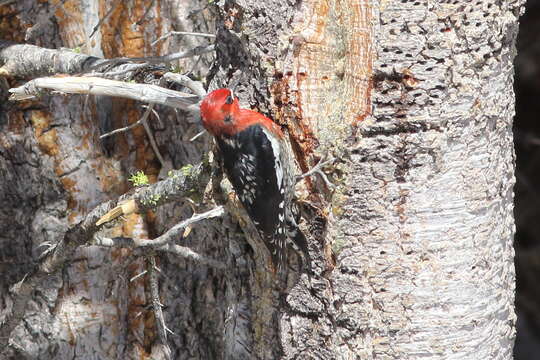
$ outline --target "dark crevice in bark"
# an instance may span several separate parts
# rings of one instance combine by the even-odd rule
[[[360,129],[360,134],[364,137],[368,138],[380,136],[393,136],[403,134],[414,134],[418,133],[431,131],[442,132],[443,130],[440,126],[427,123],[422,123],[418,122],[414,123],[410,122],[398,123],[393,122],[393,123],[388,124],[388,127],[384,127],[376,125],[371,125]]]

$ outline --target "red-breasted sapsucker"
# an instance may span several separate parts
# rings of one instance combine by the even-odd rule
[[[291,168],[291,156],[285,143],[283,132],[277,124],[258,112],[240,108],[237,100],[230,89],[217,89],[206,96],[200,105],[202,124],[215,138],[223,159],[225,171],[239,198],[270,252],[274,266],[279,270],[287,265],[287,249],[289,245],[304,258],[302,262],[311,273],[311,264],[306,237],[298,227],[293,210],[293,202],[295,180]]]

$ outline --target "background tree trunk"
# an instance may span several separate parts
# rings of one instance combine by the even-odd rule
[[[37,4],[28,0],[1,7],[0,38],[55,48],[80,46],[82,52],[101,57],[156,55],[206,41],[187,37],[184,44],[175,38],[149,45],[171,29],[214,33],[213,21],[217,18],[216,60],[210,71],[209,87],[233,86],[243,105],[258,109],[286,126],[301,169],[305,171],[327,152],[338,158],[331,175],[337,186],[332,192],[316,179],[299,190],[307,221],[303,225],[309,236],[317,274],[310,280],[291,271],[289,278],[275,279],[268,273],[256,242],[249,243],[231,216],[195,227],[183,243],[206,256],[227,260],[228,271],[218,271],[168,255],[159,256],[161,298],[174,359],[254,358],[389,359],[440,358],[511,359],[514,334],[513,201],[513,152],[511,130],[514,102],[512,89],[514,44],[523,1],[458,1],[433,3],[425,1],[245,1],[228,2],[133,1],[119,2],[69,0]],[[40,101],[17,104],[5,102],[8,88],[16,84],[3,81],[0,115],[0,265],[3,309],[12,306],[7,289],[25,276],[45,243],[57,241],[94,206],[129,189],[126,178],[135,170],[144,170],[155,182],[160,172],[198,162],[212,143],[207,135],[193,142],[187,141],[201,129],[195,121],[161,107],[161,123],[153,120],[153,131],[167,164],[163,170],[149,146],[144,132],[138,128],[102,144],[97,135],[139,119],[139,104],[125,100],[51,96]],[[149,285],[144,276],[128,281],[148,267],[144,259],[130,257],[130,251],[81,246],[73,262],[38,288],[23,320],[11,335],[10,354],[33,359],[93,358],[120,359],[156,355],[156,325],[149,305]],[[191,213],[189,207],[179,204],[163,206],[152,216],[130,215],[117,231],[124,236],[155,237]],[[178,65],[204,75],[212,59],[204,56],[201,61]],[[24,32],[27,24],[40,24]]]

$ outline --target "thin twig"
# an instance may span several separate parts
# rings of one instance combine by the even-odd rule
[[[153,108],[151,108],[151,111],[152,113],[155,117],[159,124],[161,130],[162,128],[163,130],[163,123],[160,117],[158,112]],[[147,108],[149,106],[143,105],[143,108]]]
[[[162,167],[165,166],[165,162],[162,156],[159,151],[158,147],[151,130],[147,122],[148,117],[153,111],[155,104],[151,103],[146,109],[142,117],[136,122],[125,127],[113,130],[113,131],[106,133],[100,136],[100,139],[102,139],[115,134],[124,132],[137,126],[142,124],[148,137],[151,146]]]
[[[117,247],[142,248],[158,249],[172,242],[181,235],[185,228],[190,225],[203,220],[221,216],[224,214],[224,209],[221,205],[203,213],[193,215],[193,216],[179,223],[171,228],[164,234],[152,240],[148,239],[134,239],[123,237],[108,238],[100,237],[95,237],[95,244],[100,246]],[[168,248],[162,250],[170,251]]]
[[[154,269],[161,275],[163,274],[162,270],[156,265],[155,264]]]
[[[195,214],[190,218],[174,226],[170,229],[164,234],[157,238],[151,241],[141,243],[142,247],[158,248],[170,242],[176,238],[181,234],[183,229],[189,225],[203,220],[221,216],[224,214],[224,209],[221,205],[217,207],[204,213]]]
[[[195,141],[195,140],[207,132],[204,130],[200,132],[194,136],[190,139],[188,140],[191,142]]]
[[[78,45],[81,47],[85,45],[95,34],[103,22],[111,15],[114,10],[121,2],[116,2],[107,12],[98,22],[94,27],[92,32],[89,36],[86,41]]]
[[[142,276],[144,276],[147,272],[147,270],[145,270],[140,273],[136,275],[130,279],[130,282],[132,282],[141,277]]]
[[[317,163],[314,167],[305,173],[296,177],[296,182],[300,181],[306,177],[316,174],[320,176],[323,180],[328,188],[332,188],[333,184],[329,181],[327,176],[322,170],[323,167],[336,161],[333,157],[329,159],[324,161],[322,160]]]
[[[198,56],[196,61],[193,64],[190,71],[189,72],[190,74],[194,72],[197,66],[201,60],[202,59],[202,55],[200,56]]]
[[[146,9],[144,13],[141,17],[135,24],[135,25],[140,26],[142,23],[143,19],[145,19],[153,5],[154,5],[155,1],[156,0],[152,0],[152,1],[148,7]]]
[[[151,130],[150,127],[147,122],[145,118],[142,122],[141,122],[148,136],[151,146],[159,161],[160,161],[161,167],[165,167],[165,162],[159,151],[158,147]],[[151,103],[148,107],[145,112],[145,114],[150,114],[152,111],[155,104]]]
[[[200,264],[223,270],[227,268],[226,264],[220,261],[216,260],[203,256],[199,254],[187,247],[182,246],[173,244],[168,244],[156,250],[165,251],[174,254],[183,258],[188,259]]]
[[[220,261],[209,258],[198,253],[187,247],[169,243],[155,249],[157,251],[162,251],[170,253],[180,257],[184,259],[192,261],[199,264],[204,265],[218,269],[226,269],[226,264]],[[121,237],[109,238],[95,235],[93,244],[99,246],[107,247],[130,248],[134,250],[134,254],[143,254],[146,250],[140,249],[139,242],[131,238]],[[143,275],[144,274],[140,274],[135,277]],[[149,242],[153,240],[145,240]],[[140,252],[136,251],[140,250]]]
[[[100,136],[100,139],[102,139],[113,135],[119,133],[125,132],[141,124],[146,121],[151,112],[152,108],[151,107],[155,104],[151,104],[150,106],[146,108],[146,110],[143,115],[139,120],[134,123],[122,128],[119,128],[112,131],[104,134]]]
[[[167,63],[184,58],[192,57],[204,54],[215,50],[215,46],[213,44],[205,46],[200,46],[186,51],[178,52],[162,56],[138,57],[123,57],[106,60],[96,65],[89,68],[89,70],[95,70],[95,69],[106,65],[113,64],[120,62],[134,62],[157,63]]]
[[[119,133],[125,132],[141,124],[141,121],[143,121],[143,117],[136,122],[125,127],[116,129],[110,132],[104,134],[100,136],[100,139],[102,139],[116,134]]]
[[[156,266],[156,260],[154,255],[148,257],[149,264],[147,265],[148,271],[148,278],[150,286],[150,290],[152,306],[158,335],[159,342],[166,348],[165,352],[170,355],[171,351],[168,345],[167,336],[165,321],[162,309],[162,305],[159,300],[159,295],[158,276],[155,270]]]
[[[152,46],[159,42],[160,41],[164,40],[174,35],[189,36],[200,37],[213,38],[217,37],[213,34],[200,33],[192,32],[174,31],[170,31],[153,42],[151,44]]]
[[[165,326],[165,330],[173,335],[176,335],[172,330]]]
[[[175,73],[167,72],[162,77],[163,79],[180,84],[180,85],[184,86],[193,91],[194,94],[202,98],[202,97],[206,96],[206,91],[203,86],[202,82],[193,80],[186,75],[179,74]]]
[[[100,72],[96,72],[86,73],[82,74],[82,76],[89,77],[113,78],[117,76],[123,75],[127,73],[135,71],[149,66],[148,65],[147,63],[142,63],[140,64],[125,64],[126,66],[125,68],[117,71],[105,72],[104,73]]]
[[[165,251],[181,257],[185,259],[189,259],[198,263],[220,269],[225,269],[226,265],[220,261],[203,256],[186,247],[174,244],[173,241],[181,236],[182,230],[194,223],[202,220],[224,215],[224,208],[220,206],[204,213],[194,215],[190,218],[181,222],[170,229],[164,234],[153,240],[147,239],[138,239],[123,237],[108,238],[95,234],[93,244],[98,246],[111,247],[129,248],[146,252],[149,247],[158,251]]]

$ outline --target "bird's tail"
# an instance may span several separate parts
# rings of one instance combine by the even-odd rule
[[[287,222],[288,227],[287,231],[291,246],[299,256],[300,264],[302,269],[304,269],[310,276],[312,273],[312,264],[309,252],[308,244],[307,239],[294,220]]]

